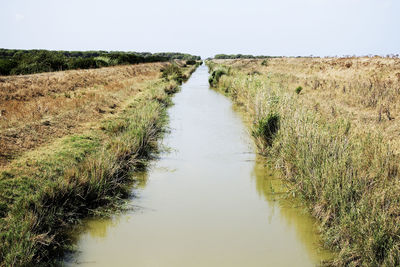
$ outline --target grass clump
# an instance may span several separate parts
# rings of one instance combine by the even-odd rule
[[[184,80],[185,82],[185,77],[181,69],[178,65],[174,64],[170,64],[165,67],[161,69],[162,74],[162,78],[166,80],[167,81],[171,81],[173,80],[180,84],[182,84]]]
[[[252,133],[254,137],[259,138],[260,138],[265,141],[268,146],[272,145],[273,140],[275,136],[279,129],[279,124],[280,118],[279,114],[275,113],[270,113],[265,117],[259,119],[253,128]]]
[[[212,87],[216,87],[220,79],[223,75],[227,75],[228,73],[228,71],[226,69],[222,68],[218,68],[214,70],[213,70],[210,77],[209,78],[209,83]]]
[[[268,59],[264,59],[261,63],[261,66],[268,66]]]

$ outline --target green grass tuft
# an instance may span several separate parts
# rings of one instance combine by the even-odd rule
[[[261,137],[265,141],[268,146],[272,145],[273,140],[275,136],[279,129],[279,124],[280,118],[279,114],[275,113],[271,113],[264,117],[258,120],[252,132],[254,137],[259,138],[257,137]]]
[[[211,75],[209,79],[209,84],[213,87],[217,86],[217,85],[219,81],[222,76],[227,74],[228,73],[225,69],[221,68],[219,68],[217,69],[212,71]]]

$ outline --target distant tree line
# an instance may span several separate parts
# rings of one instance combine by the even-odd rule
[[[106,51],[60,51],[38,50],[27,50],[5,49],[0,49],[0,75],[10,75],[27,74],[65,70],[74,69],[85,69],[119,65],[134,64],[150,62],[163,62],[177,59],[181,60],[192,61],[200,60],[200,57],[182,53],[162,53],[136,52]]]
[[[218,54],[214,56],[214,59],[256,59],[269,58],[273,58],[276,56],[262,56],[264,55],[256,56],[252,55],[234,54],[229,54],[231,55],[225,54]]]
[[[259,59],[278,58],[283,58],[281,57],[289,58],[351,58],[370,57],[368,58],[377,57],[396,58],[400,58],[400,54],[375,55],[371,54],[365,55],[341,55],[343,56],[338,55],[320,56],[316,55],[288,56],[266,56],[262,55],[258,56],[251,55],[235,54],[218,54],[214,56],[214,59]],[[207,60],[211,60],[213,58],[207,58]]]

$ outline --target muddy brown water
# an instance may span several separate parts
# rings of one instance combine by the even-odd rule
[[[316,266],[323,259],[328,257],[329,253],[321,248],[314,220],[291,201],[281,199],[282,184],[256,155],[254,145],[240,113],[234,109],[230,100],[209,88],[207,67],[201,66],[173,99],[174,105],[168,111],[170,119],[170,132],[162,139],[162,144],[170,149],[162,154],[146,173],[137,174],[142,183],[141,187],[135,189],[136,198],[132,199],[133,211],[107,219],[90,219],[85,222],[84,231],[77,236],[78,252],[63,263],[67,266],[184,266]]]

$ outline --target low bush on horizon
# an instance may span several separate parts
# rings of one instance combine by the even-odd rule
[[[235,54],[228,55],[226,54],[218,54],[214,56],[214,59],[258,59],[267,58],[271,58],[271,56],[262,56],[264,55],[258,56],[251,55]]]

